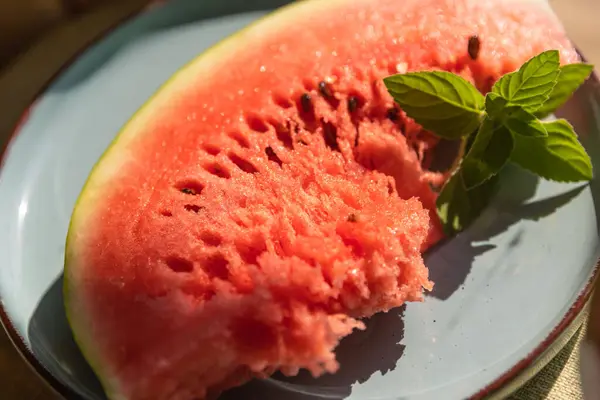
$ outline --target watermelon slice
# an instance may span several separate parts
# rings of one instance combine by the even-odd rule
[[[126,125],[92,171],[73,212],[67,243],[65,270],[66,312],[78,343],[111,399],[197,399],[277,370],[292,376],[302,367],[317,376],[338,369],[333,350],[340,339],[362,325],[359,319],[422,298],[423,289],[432,289],[420,252],[443,237],[434,211],[435,195],[430,186],[443,183],[444,173],[432,170],[438,140],[396,109],[381,80],[392,73],[438,68],[463,75],[484,92],[502,74],[514,70],[530,57],[546,49],[559,49],[564,63],[577,61],[577,56],[545,2],[457,0],[307,0],[283,8],[210,49],[179,71]]]

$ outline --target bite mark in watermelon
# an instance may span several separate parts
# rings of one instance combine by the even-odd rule
[[[381,80],[393,73],[438,68],[460,74],[486,92],[496,79],[545,49],[560,49],[562,63],[577,61],[577,56],[552,13],[540,1],[410,0],[307,0],[283,8],[204,53],[177,73],[126,125],[92,171],[74,210],[68,236],[65,269],[66,309],[76,340],[112,399],[198,399],[256,376],[265,377],[278,369],[291,376],[304,367],[317,376],[338,369],[333,350],[340,339],[363,326],[359,319],[422,298],[423,289],[432,289],[420,252],[443,236],[434,209],[436,195],[429,187],[443,182],[444,174],[429,169],[438,140],[396,109]],[[475,34],[481,41],[476,58],[469,55],[468,40]]]

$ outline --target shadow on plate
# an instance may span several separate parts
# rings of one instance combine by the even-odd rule
[[[565,186],[565,191],[554,196],[531,202],[530,201],[535,194],[539,181],[538,177],[526,171],[514,166],[508,166],[502,174],[499,184],[500,190],[492,201],[490,205],[473,225],[460,234],[435,246],[423,256],[430,272],[430,279],[435,282],[434,290],[427,295],[443,300],[448,298],[463,285],[475,259],[487,251],[496,247],[488,241],[505,231],[513,225],[523,220],[530,220],[534,221],[549,215],[565,205],[586,188],[587,184],[583,184],[575,188]],[[521,231],[517,231],[509,244],[506,255],[519,244]]]
[[[35,356],[52,375],[72,388],[76,389],[80,394],[90,399],[103,399],[99,394],[103,393],[99,382],[77,347],[68,324],[63,304],[63,278],[62,273],[39,302],[29,323],[28,330],[28,335],[31,345],[31,350]]]
[[[353,384],[364,382],[377,373],[383,375],[395,369],[398,361],[402,356],[405,348],[401,343],[404,335],[403,315],[405,310],[404,306],[385,313],[377,314],[365,321],[366,329],[362,331],[356,331],[342,340],[336,349],[336,357],[341,367],[335,375],[327,374],[315,379],[307,371],[301,371],[296,377],[287,377],[278,373],[266,381],[262,382],[254,382],[248,385],[228,391],[221,396],[218,400],[230,400],[268,398],[277,398],[275,393],[279,390],[279,397],[284,393],[287,400],[297,399],[318,398],[341,399],[346,398],[351,392]]]

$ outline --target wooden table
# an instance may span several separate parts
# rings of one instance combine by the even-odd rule
[[[147,1],[139,0],[124,0],[101,8],[91,15],[79,16],[51,31],[39,30],[44,33],[42,40],[21,58],[22,67],[18,70],[6,70],[0,77],[0,109],[4,110],[0,124],[0,130],[9,129],[14,125],[23,109],[28,105],[42,83],[49,79],[52,69],[58,68],[69,55],[75,54],[82,41],[88,40],[104,27],[108,21],[115,19],[116,15],[124,15],[140,8]],[[581,330],[543,371],[510,398],[516,400],[533,400],[544,399],[573,400],[582,399],[578,377],[577,346],[582,335]],[[4,333],[0,331],[0,398],[7,400],[52,400],[58,398],[25,363]],[[595,22],[600,15],[600,0],[550,0],[565,23],[570,34],[584,52],[590,61],[600,65],[600,31]],[[19,3],[19,7],[25,7],[29,4],[41,4],[29,0],[1,0],[0,15],[5,2]],[[48,48],[48,42],[60,40],[61,48]],[[33,74],[41,63],[48,67],[46,72]],[[50,24],[47,19],[41,17],[36,19],[46,26]],[[57,0],[46,0],[52,4],[57,5]],[[82,32],[87,32],[88,37],[82,37]],[[10,98],[1,94],[10,92]]]

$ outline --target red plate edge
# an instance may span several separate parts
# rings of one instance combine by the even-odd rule
[[[572,337],[583,321],[579,317],[589,302],[600,271],[600,261],[595,267],[584,289],[579,295],[571,307],[558,324],[540,344],[524,358],[495,380],[472,396],[468,400],[479,400],[487,398],[503,398],[513,393],[532,378],[547,364],[553,360],[556,355]],[[124,23],[158,3],[163,3],[165,0],[158,0],[123,14],[98,32],[89,40],[81,44],[80,48],[61,65],[52,75],[38,90],[29,106],[27,106],[14,126],[5,137],[0,137],[0,170],[11,143],[27,120],[31,109],[50,84],[90,47]],[[35,373],[53,390],[64,398],[83,400],[74,390],[64,384],[56,378],[37,360],[13,325],[0,298],[0,321],[10,340],[21,356]],[[529,375],[526,373],[533,370],[534,374]],[[543,357],[549,353],[550,357]]]

